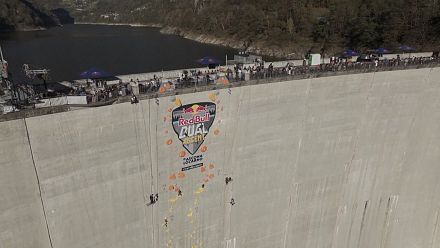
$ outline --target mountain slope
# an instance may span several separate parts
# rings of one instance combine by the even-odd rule
[[[196,39],[210,42],[219,41],[235,41],[235,46],[269,48],[276,50],[284,50],[285,54],[304,50],[327,51],[348,47],[356,49],[376,48],[380,46],[395,47],[399,44],[406,43],[416,47],[429,49],[438,45],[440,41],[439,33],[440,25],[440,2],[429,0],[277,0],[117,0],[63,0],[55,5],[54,0],[34,0],[47,6],[68,8],[78,21],[90,22],[159,24],[166,27],[168,31]]]
[[[57,19],[52,16],[30,2],[25,0],[0,0],[0,31],[28,30],[39,29],[53,26],[58,25]]]

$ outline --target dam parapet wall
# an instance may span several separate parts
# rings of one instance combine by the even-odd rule
[[[210,74],[212,81],[201,80],[199,75],[197,80],[190,77],[186,80],[177,80],[169,78],[159,78],[152,80],[157,74],[148,74],[152,78],[139,80],[135,75],[120,78],[120,81],[114,83],[119,85],[120,91],[130,87],[131,91],[141,99],[148,99],[221,89],[286,81],[299,80],[310,78],[328,77],[362,73],[372,73],[390,71],[419,69],[424,68],[432,68],[440,66],[440,59],[431,57],[415,57],[415,59],[397,61],[396,59],[385,62],[383,61],[377,64],[370,62],[357,63],[323,64],[319,66],[299,66],[283,67],[284,62],[280,62],[276,63],[271,71],[267,68],[260,71],[249,72],[244,70],[240,74],[233,72],[227,73],[220,71]],[[42,102],[16,112],[0,115],[0,122],[10,120],[79,109],[89,107],[96,107],[127,102],[131,100],[131,95],[119,95],[114,92],[111,98],[106,96],[95,102],[86,100],[91,98],[91,96],[68,96],[39,100]],[[71,104],[68,98],[83,99],[79,102],[87,102],[84,104]],[[153,91],[150,80],[157,81],[159,85]],[[125,82],[125,86],[121,86],[121,82]],[[94,89],[93,92],[98,91],[98,89]],[[105,88],[100,91],[107,91]]]

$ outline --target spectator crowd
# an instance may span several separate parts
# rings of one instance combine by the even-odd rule
[[[390,59],[384,58],[385,59],[374,58],[368,61],[361,61],[353,62],[348,59],[332,57],[329,62],[315,66],[301,65],[295,65],[294,62],[288,62],[283,66],[276,67],[273,63],[266,63],[263,61],[257,61],[253,64],[238,64],[228,67],[219,67],[213,70],[184,70],[176,77],[165,78],[154,76],[148,80],[131,79],[127,83],[120,80],[116,83],[110,83],[104,80],[93,80],[81,85],[70,92],[71,95],[86,95],[89,103],[93,103],[111,101],[120,97],[131,96],[132,100],[138,101],[136,95],[163,93],[170,92],[184,88],[196,88],[200,86],[216,85],[220,83],[225,84],[236,83],[242,81],[262,80],[282,77],[305,78],[320,74],[340,72],[370,72],[403,69],[411,67],[425,67],[439,64],[439,58],[433,57],[419,57],[401,58],[399,56]]]

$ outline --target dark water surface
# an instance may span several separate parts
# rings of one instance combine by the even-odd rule
[[[80,79],[80,73],[92,67],[96,67],[117,75],[196,67],[201,67],[194,61],[205,56],[212,56],[224,62],[226,54],[231,58],[236,51],[229,48],[198,43],[175,36],[161,34],[158,28],[94,25],[67,25],[61,28],[55,28],[44,31],[26,32],[20,32],[5,34],[0,34],[0,42],[14,80],[19,83],[27,80],[22,70],[22,65],[26,63],[34,67],[50,69],[50,81],[58,81]]]

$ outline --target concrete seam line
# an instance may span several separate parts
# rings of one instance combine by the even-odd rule
[[[134,104],[136,108],[132,108],[133,112],[132,110],[134,120],[133,124],[134,126],[137,150],[138,154],[138,167],[140,179],[142,196],[143,202],[143,209],[145,222],[145,226],[146,230],[148,230],[147,217],[147,210],[145,206],[146,196],[145,188],[143,179],[142,174],[143,173],[141,164],[142,164],[143,159],[141,156],[140,140],[139,135],[140,137],[140,132],[139,130],[137,120],[138,122],[137,108],[138,104]],[[146,240],[148,237],[148,235],[146,235]]]
[[[30,138],[27,123],[26,118],[23,118],[24,121],[26,132],[28,142],[31,155],[32,162],[34,167],[36,177],[39,191],[39,195],[41,203],[47,231],[48,235],[49,243],[50,243],[50,247],[53,248],[53,244],[52,241],[46,213],[44,202],[42,196],[41,186],[38,173],[35,162],[32,146],[30,140]]]
[[[298,194],[298,185],[295,185],[295,175],[297,171],[298,166],[301,152],[302,148],[302,144],[304,136],[304,132],[306,125],[307,118],[309,115],[310,109],[310,105],[309,101],[311,95],[313,79],[309,79],[307,84],[307,88],[305,93],[304,106],[303,105],[304,111],[304,116],[301,121],[301,127],[300,136],[298,140],[298,149],[296,155],[293,171],[291,174],[291,181],[289,187],[291,192],[296,188],[295,193]],[[292,193],[290,193],[289,196],[289,200],[288,213],[286,223],[283,242],[283,247],[286,248],[287,244],[288,232],[290,224],[290,220],[292,212]]]
[[[148,129],[148,144],[150,163],[150,177],[151,179],[150,188],[152,194],[154,191],[154,186],[153,167],[152,149],[151,130],[151,98],[148,102],[148,124],[149,122]],[[155,232],[154,213],[154,205],[152,205],[151,210],[151,237],[152,247],[156,246],[155,245],[155,235],[154,230]]]
[[[145,114],[143,106],[141,102],[140,101],[140,105],[144,127],[145,135],[145,140],[148,147],[146,149],[150,150],[149,151],[149,155],[150,167],[149,165],[150,171],[150,176],[151,180],[150,187],[150,194],[153,194],[153,184],[152,186],[153,178],[152,165],[151,150],[150,129],[150,101],[151,99],[145,101],[148,105],[148,130],[147,128],[147,124],[145,120]],[[151,241],[154,248],[154,225],[152,225],[151,233]],[[153,210],[154,206],[150,204],[151,208],[151,222],[153,222],[154,213]],[[147,211],[145,208],[145,216],[146,226],[146,231],[148,230],[147,215]],[[149,184],[143,182],[144,188]],[[146,164],[144,163],[145,167],[144,168],[145,171],[147,171]],[[146,244],[149,241],[147,240]],[[142,179],[142,175],[141,173],[141,177]]]
[[[158,125],[160,106],[160,102],[155,106],[157,107],[156,112],[156,120],[154,124],[155,126],[155,153],[156,153],[155,164],[154,166],[156,171],[155,172],[155,180],[153,180],[155,190],[158,194],[160,188],[159,183],[159,173],[158,166],[159,162],[158,155],[159,148],[158,143]],[[158,246],[160,235],[159,236],[160,229],[158,225],[157,228],[157,239],[152,240],[156,246],[154,247],[160,247]],[[155,210],[154,205],[152,209],[153,217],[153,218],[158,216],[160,212],[159,207],[155,213],[154,208]],[[154,218],[153,220],[153,229],[156,225],[154,222]],[[150,129],[151,131],[151,126]]]

